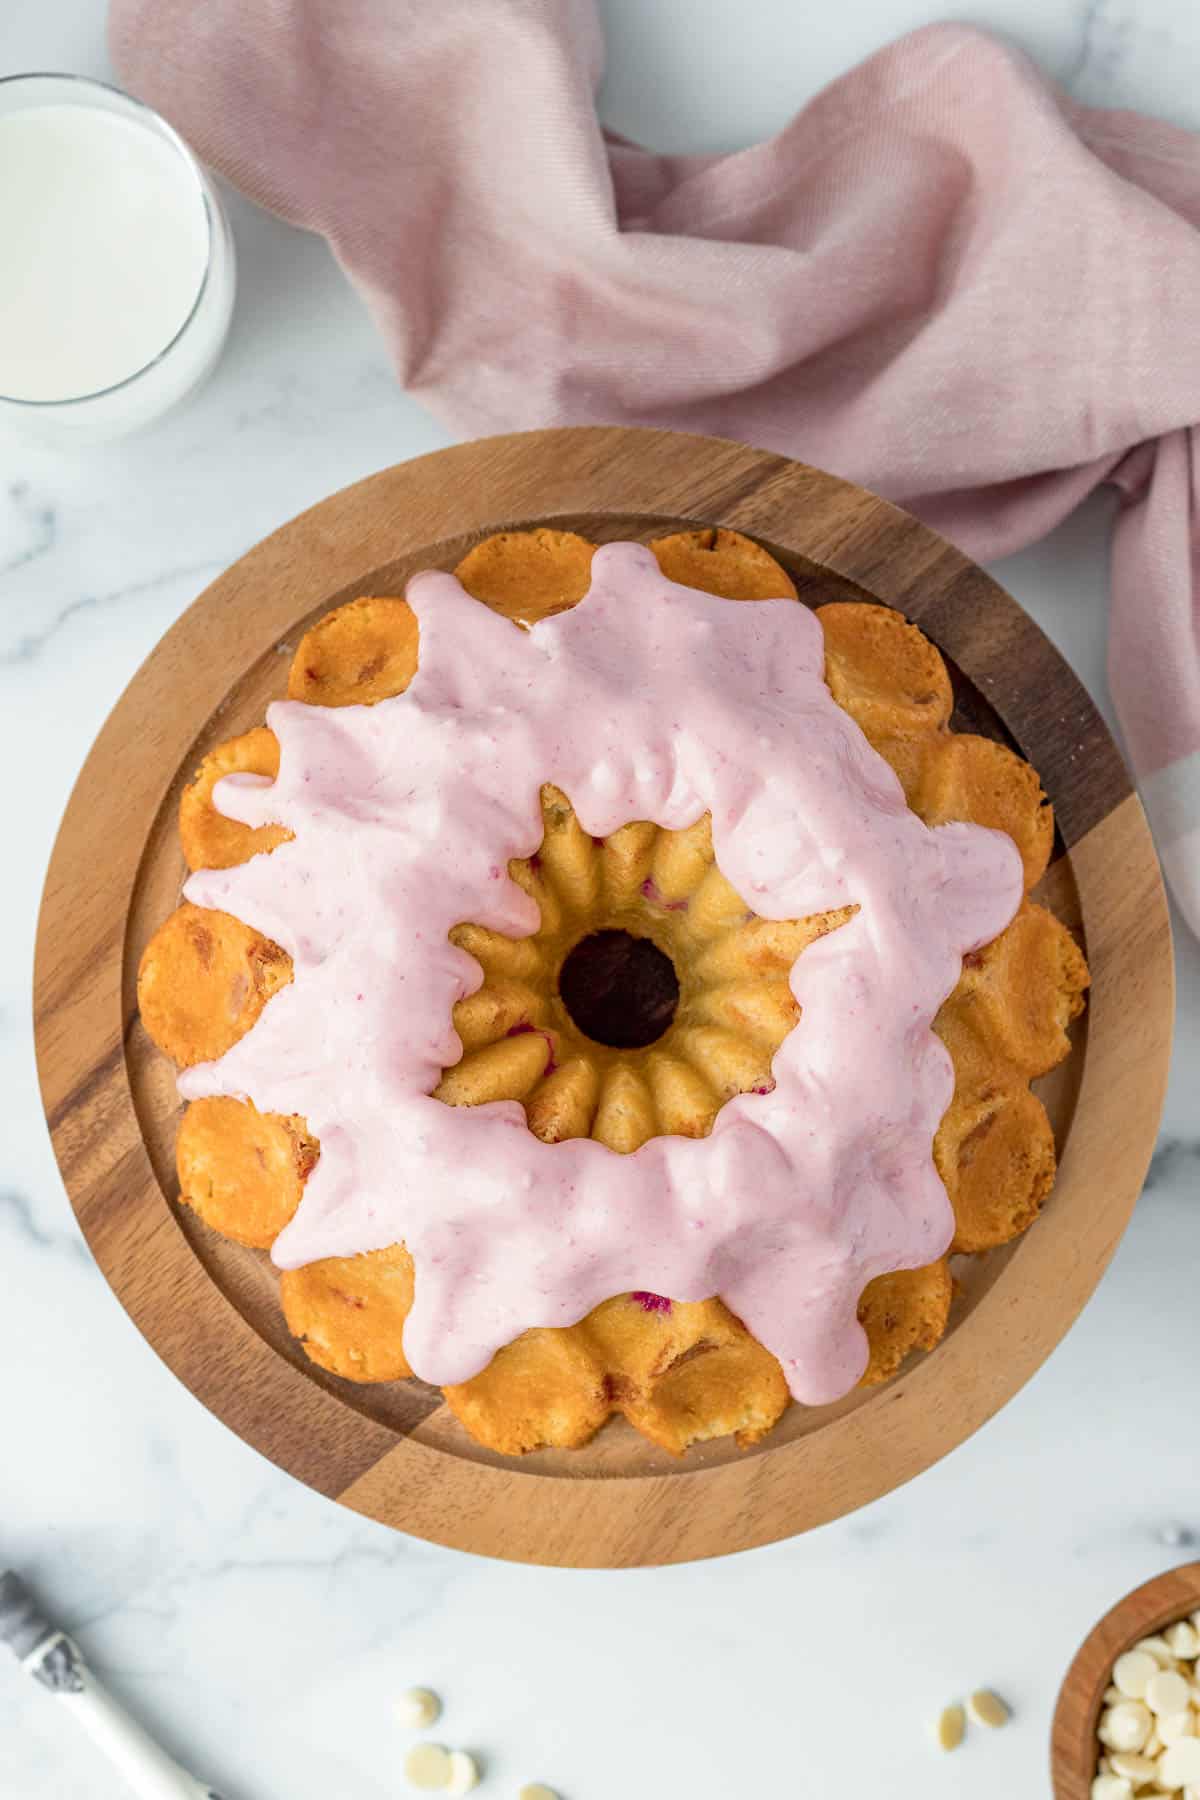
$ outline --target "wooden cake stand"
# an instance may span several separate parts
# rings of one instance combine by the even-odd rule
[[[1131,1215],[1154,1143],[1167,1070],[1172,1018],[1172,960],[1166,903],[1147,825],[1118,752],[1086,692],[1040,630],[1002,588],[940,537],[882,499],[819,471],[730,442],[616,427],[497,436],[395,466],[326,500],[260,543],[209,587],[153,651],[109,716],[75,786],[48,870],[36,955],[36,1033],[43,1099],[64,1181],[85,1236],[114,1292],[156,1351],[206,1406],[281,1468],[347,1506],[406,1531],[483,1554],[562,1565],[638,1565],[698,1558],[768,1542],[832,1520],[896,1487],[953,1449],[1015,1393],[1054,1348],[1092,1292]],[[358,595],[398,593],[415,570],[453,565],[484,534],[543,522],[603,541],[719,524],[755,536],[794,576],[803,598],[865,597],[898,607],[936,642],[953,668],[959,726],[1010,741],[1034,764],[1055,807],[1060,844],[1038,893],[1082,938],[1093,981],[1072,1057],[1038,1088],[1054,1122],[1062,1168],[1044,1215],[1019,1242],[965,1263],[950,1330],[935,1353],[911,1361],[892,1382],[819,1410],[793,1406],[764,1442],[743,1454],[727,1441],[696,1447],[677,1462],[616,1420],[585,1449],[507,1460],[473,1444],[433,1389],[414,1382],[357,1387],[315,1369],[286,1331],[268,1258],[219,1238],[176,1201],[174,1071],[144,1036],[134,1003],[137,964],[147,937],[176,904],[184,869],[175,826],[180,789],[211,745],[261,722],[266,704],[284,692],[288,652],[314,617]]]

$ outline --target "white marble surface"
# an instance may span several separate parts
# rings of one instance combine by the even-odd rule
[[[389,1717],[389,1696],[414,1680],[434,1684],[448,1699],[443,1736],[484,1751],[497,1800],[536,1775],[571,1800],[732,1799],[761,1793],[911,1800],[968,1792],[977,1800],[1045,1794],[1048,1715],[1063,1668],[1093,1616],[1128,1587],[1181,1557],[1179,1531],[1200,1535],[1196,1394],[1200,1249],[1200,954],[1180,944],[1180,1034],[1162,1142],[1142,1204],[1101,1291],[1060,1350],[1005,1412],[943,1464],[883,1503],[807,1538],[715,1564],[619,1575],[521,1570],[432,1549],[355,1519],[274,1470],[207,1415],[150,1354],[105,1287],[76,1233],[41,1123],[28,1025],[30,956],[41,876],[62,804],[95,730],[138,661],[207,579],[266,531],[320,496],[382,465],[443,443],[443,432],[395,388],[370,328],[320,245],[236,204],[242,286],[233,339],[217,377],[186,410],[143,439],[74,459],[0,445],[0,735],[9,827],[0,905],[0,1083],[4,1121],[0,1200],[0,1419],[0,1558],[28,1572],[124,1694],[183,1756],[239,1800],[380,1800],[400,1793],[404,1737]],[[609,0],[608,118],[627,132],[675,147],[734,145],[778,124],[814,89],[869,50],[938,10],[931,0],[871,0],[856,7],[802,7],[780,0]],[[1200,13],[1187,0],[981,0],[970,16],[1016,36],[1090,101],[1142,107],[1199,127]],[[1106,709],[1103,651],[1105,509],[1100,503],[999,573],[1060,644]],[[0,1665],[0,1795],[13,1800],[117,1800],[119,1789],[60,1728],[52,1702],[10,1666]],[[100,0],[43,0],[0,10],[0,74],[31,66],[104,72]],[[927,1719],[948,1696],[987,1681],[1016,1705],[1014,1726],[941,1761],[926,1740]]]

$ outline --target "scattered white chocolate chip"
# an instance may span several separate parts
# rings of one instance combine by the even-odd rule
[[[1163,1715],[1157,1719],[1157,1732],[1162,1744],[1166,1746],[1183,1738],[1196,1735],[1196,1718],[1189,1707],[1179,1712]]]
[[[999,1696],[989,1689],[978,1689],[969,1696],[968,1705],[971,1717],[979,1723],[991,1728],[998,1728],[1006,1724],[1011,1715],[1010,1708]]]
[[[404,1771],[407,1781],[414,1787],[424,1790],[445,1790],[450,1777],[451,1761],[449,1753],[441,1746],[426,1742],[413,1747],[405,1758]]]
[[[448,1781],[444,1784],[445,1792],[455,1800],[460,1800],[477,1786],[480,1778],[478,1767],[474,1759],[466,1752],[457,1749],[450,1752]]]
[[[1159,1661],[1146,1650],[1134,1650],[1126,1653],[1118,1658],[1113,1668],[1112,1679],[1121,1696],[1132,1699],[1141,1700],[1145,1695],[1148,1683],[1159,1671]]]
[[[427,1688],[414,1687],[401,1694],[396,1702],[395,1711],[400,1724],[407,1729],[416,1730],[427,1729],[439,1718],[442,1708],[440,1698]]]
[[[424,1742],[413,1746],[404,1760],[404,1776],[412,1787],[426,1791],[441,1791],[453,1800],[462,1800],[478,1786],[481,1778],[479,1766],[472,1754],[460,1749],[449,1750],[438,1744]],[[441,1716],[442,1704],[437,1694],[426,1688],[414,1687],[401,1694],[394,1705],[400,1725],[413,1730],[427,1729]],[[517,1800],[559,1800],[554,1791],[539,1782],[523,1786]]]
[[[1109,1759],[1112,1773],[1129,1781],[1136,1787],[1146,1785],[1156,1777],[1156,1762],[1145,1755],[1116,1753]]]
[[[1190,1686],[1183,1676],[1172,1670],[1160,1670],[1147,1682],[1144,1696],[1146,1705],[1161,1720],[1163,1716],[1180,1713],[1188,1707],[1190,1696]],[[1160,1723],[1159,1730],[1166,1740]]]
[[[944,1708],[938,1718],[935,1729],[936,1739],[940,1748],[944,1751],[952,1751],[962,1743],[965,1732],[965,1713],[961,1704],[954,1703]]]
[[[1151,1716],[1147,1707],[1140,1701],[1124,1701],[1105,1712],[1101,1717],[1098,1735],[1103,1744],[1115,1751],[1135,1752],[1142,1749],[1151,1730]]]
[[[1132,1800],[1133,1790],[1132,1784],[1127,1780],[1112,1774],[1099,1774],[1093,1781],[1090,1792],[1091,1800]]]

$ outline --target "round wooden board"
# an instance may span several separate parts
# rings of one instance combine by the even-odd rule
[[[1191,1562],[1158,1575],[1129,1594],[1100,1619],[1078,1651],[1060,1690],[1051,1731],[1051,1766],[1054,1800],[1089,1800],[1100,1751],[1096,1733],[1102,1701],[1116,1659],[1142,1638],[1156,1634],[1200,1608],[1200,1562]]]
[[[1147,825],[1118,753],[1086,693],[1042,633],[997,584],[928,528],[872,494],[781,457],[719,440],[615,427],[518,434],[461,445],[385,471],[319,504],[250,551],[199,598],[139,670],[98,737],[70,801],[47,876],[36,956],[36,1032],[44,1102],[64,1180],[87,1240],[116,1294],[158,1353],[205,1404],[265,1455],[320,1491],[403,1530],[476,1552],[561,1565],[619,1566],[687,1560],[765,1543],[834,1519],[904,1482],[961,1442],[1021,1387],[1061,1338],[1096,1285],[1131,1214],[1154,1143],[1169,1057],[1173,972],[1166,905]],[[1057,1130],[1062,1171],[1043,1219],[1015,1246],[966,1262],[951,1330],[934,1355],[913,1362],[891,1383],[818,1411],[793,1406],[763,1445],[742,1454],[728,1442],[698,1447],[678,1463],[615,1421],[586,1450],[507,1461],[474,1445],[431,1389],[412,1383],[357,1387],[316,1371],[284,1330],[269,1262],[214,1236],[174,1200],[173,1145],[178,1111],[173,1071],[146,1040],[135,1010],[135,972],[145,940],[176,903],[184,870],[174,822],[180,788],[207,747],[258,722],[285,684],[288,650],[311,619],[357,594],[398,592],[422,566],[453,567],[470,543],[495,530],[550,522],[605,541],[712,523],[752,534],[790,569],[804,598],[869,597],[899,607],[940,645],[955,672],[958,726],[1009,738],[1035,764],[1056,807],[1060,849],[1039,894],[1082,936],[1094,981],[1073,1057],[1040,1088]]]

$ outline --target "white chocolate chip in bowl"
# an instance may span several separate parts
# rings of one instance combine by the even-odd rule
[[[1200,1738],[1186,1737],[1167,1745],[1157,1761],[1156,1778],[1160,1786],[1170,1793],[1189,1785],[1200,1785]]]
[[[1102,1714],[1098,1730],[1099,1741],[1113,1751],[1136,1752],[1142,1749],[1152,1729],[1152,1718],[1148,1708],[1140,1701],[1126,1700],[1110,1708]]]
[[[1112,1773],[1129,1781],[1136,1787],[1144,1786],[1156,1778],[1156,1760],[1143,1754],[1129,1753],[1115,1753],[1108,1761]]]
[[[1090,1791],[1091,1800],[1132,1800],[1134,1790],[1132,1785],[1128,1780],[1112,1774],[1102,1773],[1093,1780]]]
[[[1188,1708],[1191,1696],[1189,1681],[1175,1670],[1160,1670],[1146,1684],[1144,1697],[1146,1706],[1161,1720],[1164,1716],[1179,1714]],[[1160,1724],[1160,1734],[1167,1740]]]
[[[1148,1682],[1160,1671],[1160,1662],[1148,1651],[1143,1649],[1128,1652],[1118,1658],[1113,1669],[1112,1682],[1120,1697],[1138,1700],[1144,1699]]]
[[[1157,1734],[1164,1747],[1183,1738],[1197,1736],[1196,1716],[1189,1707],[1178,1712],[1161,1716],[1157,1721]]]

